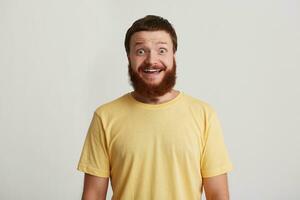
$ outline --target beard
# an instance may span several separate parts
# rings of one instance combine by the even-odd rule
[[[164,66],[165,69],[164,74],[165,72],[165,74],[161,81],[157,84],[150,84],[140,77],[138,73],[132,70],[130,62],[129,63],[128,67],[128,71],[131,83],[134,89],[134,91],[143,96],[149,98],[155,98],[161,96],[162,96],[172,90],[176,82],[176,63],[175,59],[174,59],[172,68],[170,70],[166,70],[166,67]],[[139,67],[140,68],[149,67],[151,66],[144,65]],[[164,73],[163,72],[159,72],[162,73]]]

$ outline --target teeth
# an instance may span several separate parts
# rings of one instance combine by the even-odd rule
[[[147,72],[157,72],[161,70],[157,69],[145,69],[142,71]]]

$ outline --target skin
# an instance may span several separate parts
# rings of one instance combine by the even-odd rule
[[[172,68],[175,56],[175,52],[173,52],[173,46],[172,41],[168,33],[164,31],[141,31],[133,34],[130,41],[130,51],[128,55],[128,59],[131,63],[131,66],[134,71],[138,72],[139,76],[145,80],[149,84],[159,84],[161,81],[166,71]],[[229,200],[227,174],[224,174],[207,178],[203,178],[202,182],[206,197],[207,200]],[[108,186],[108,178],[103,178],[85,174],[84,189],[82,200],[105,200]],[[159,97],[150,99],[141,95],[134,91],[132,94],[135,99],[142,102],[152,104],[157,104],[169,101],[176,97],[180,92],[173,89],[171,91]],[[166,70],[156,74],[147,74],[142,71],[140,67],[145,63],[156,68],[163,68]]]
[[[106,196],[108,187],[109,178],[99,177],[91,175],[85,173],[84,181],[84,185],[82,197],[82,200],[106,200]]]
[[[226,173],[224,174],[212,177],[202,179],[203,183],[204,190],[206,199],[209,200],[229,200],[228,182],[227,175]]]

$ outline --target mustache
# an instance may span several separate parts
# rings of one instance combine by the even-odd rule
[[[151,69],[166,70],[167,67],[164,65],[160,66],[153,64],[155,65],[152,64],[144,63],[140,65],[138,69],[138,70]]]

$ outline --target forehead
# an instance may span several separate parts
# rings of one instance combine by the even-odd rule
[[[159,31],[140,31],[133,34],[131,38],[130,43],[131,45],[135,45],[141,43],[146,43],[150,42],[157,43],[165,43],[171,45],[172,45],[172,41],[170,36],[166,31],[162,31],[163,30]]]

